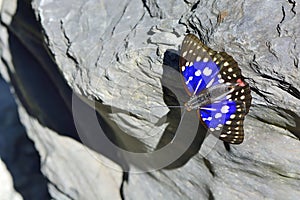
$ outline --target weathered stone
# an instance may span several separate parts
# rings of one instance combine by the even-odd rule
[[[1,161],[0,162],[0,172],[1,174],[0,179],[1,177],[0,182],[1,186],[0,190],[1,198],[3,200],[21,200],[22,198],[13,188],[13,184],[12,179],[9,172],[6,168],[5,164]]]

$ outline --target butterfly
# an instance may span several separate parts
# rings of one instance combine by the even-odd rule
[[[180,54],[179,65],[180,70],[184,84],[184,87],[190,98],[185,104],[186,110],[197,110],[198,117],[204,126],[221,140],[228,143],[235,144],[239,144],[243,142],[244,136],[244,130],[243,125],[245,116],[249,111],[252,99],[249,84],[245,80],[237,63],[233,58],[233,57],[224,52],[218,52],[211,49],[205,45],[193,34],[187,34],[183,40]]]

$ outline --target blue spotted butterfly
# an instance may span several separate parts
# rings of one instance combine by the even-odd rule
[[[243,124],[245,116],[248,112],[250,107],[252,98],[250,92],[250,87],[245,81],[237,62],[225,52],[217,52],[204,45],[194,34],[188,34],[183,40],[179,65],[186,91],[190,97],[190,101],[186,102],[185,106],[188,111],[196,109],[200,120],[209,131],[224,141],[233,144],[239,144],[243,142],[244,136]]]

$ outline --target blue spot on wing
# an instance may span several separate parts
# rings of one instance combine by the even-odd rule
[[[185,83],[188,89],[191,94],[194,94],[194,92],[197,88],[197,90],[196,94],[200,93],[201,91],[205,89],[208,84],[214,85],[217,84],[219,79],[216,75],[219,71],[218,67],[214,62],[210,61],[206,62],[200,61],[198,62],[193,62],[195,63],[191,66],[186,66],[184,71],[182,71],[182,74],[185,80]],[[212,83],[209,82],[212,81]]]
[[[236,113],[236,103],[233,101],[224,100],[224,101],[219,102],[210,104],[203,107],[199,110],[199,113],[203,121],[204,121],[208,128],[215,128],[220,124],[224,125],[230,118],[231,115]],[[227,112],[225,113],[223,112],[227,110]]]

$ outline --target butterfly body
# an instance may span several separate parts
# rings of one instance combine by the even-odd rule
[[[245,115],[248,113],[251,103],[250,87],[245,81],[235,60],[225,52],[217,52],[204,45],[195,35],[189,34],[183,40],[180,59],[179,63],[183,81],[187,92],[190,97],[189,101],[186,102],[185,106],[188,111],[197,110],[200,121],[213,133],[218,136],[221,140],[234,144],[238,144],[242,142],[244,137],[243,123]]]
[[[192,95],[189,100],[185,104],[185,106],[188,111],[200,109],[203,107],[215,102],[221,101],[227,95],[231,93],[234,89],[234,84],[229,84],[231,83],[227,84],[220,84],[213,87],[208,88],[204,90],[200,93],[196,95]]]

